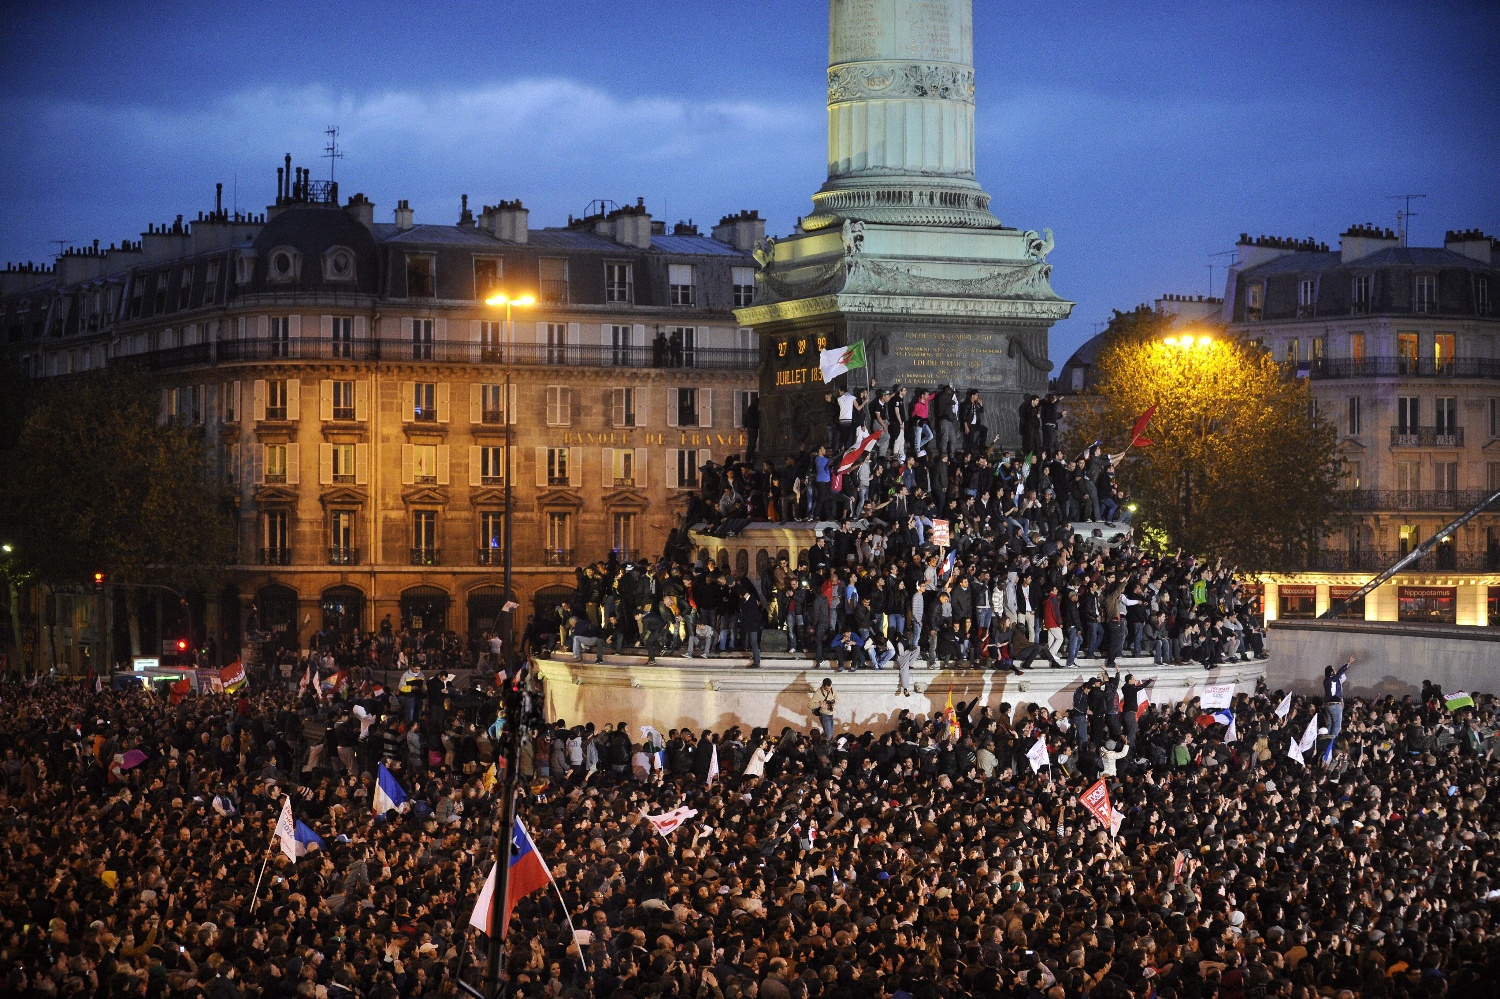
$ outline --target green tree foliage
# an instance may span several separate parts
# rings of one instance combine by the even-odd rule
[[[1218,331],[1195,331],[1186,345],[1163,342],[1172,336],[1165,319],[1137,312],[1116,314],[1115,333],[1096,357],[1097,381],[1076,407],[1070,444],[1075,450],[1097,439],[1112,453],[1126,450],[1134,420],[1153,405],[1160,407],[1144,436],[1153,442],[1149,447],[1130,448],[1116,475],[1138,509],[1137,523],[1187,551],[1219,555],[1248,569],[1271,564],[1288,552],[1310,548],[1327,533],[1336,514],[1336,492],[1341,467],[1334,428],[1316,412],[1306,381],[1289,377],[1262,349],[1214,334],[1207,343],[1197,337]]]
[[[102,570],[112,583],[168,582],[178,586],[207,584],[235,553],[235,531],[228,491],[219,483],[201,429],[159,422],[160,395],[146,376],[127,367],[113,367],[42,386],[5,461],[0,496],[18,559],[44,583],[85,583]]]

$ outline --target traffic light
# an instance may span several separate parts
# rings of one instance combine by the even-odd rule
[[[103,572],[95,572],[93,575],[93,580],[96,593],[102,593],[104,589],[105,575]]]
[[[176,648],[178,653],[184,653],[188,651],[189,643],[187,639],[181,638],[176,641]]]

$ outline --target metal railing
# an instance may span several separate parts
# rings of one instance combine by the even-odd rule
[[[1382,572],[1403,557],[1403,552],[1386,550],[1362,550],[1358,551],[1324,551],[1288,555],[1273,559],[1259,568],[1263,571],[1280,572]],[[1408,573],[1453,571],[1466,572],[1487,572],[1500,570],[1500,550],[1459,551],[1447,546],[1441,546],[1402,571]]]
[[[1459,512],[1467,510],[1484,500],[1490,493],[1485,490],[1390,490],[1359,489],[1346,491],[1339,496],[1339,504],[1343,509],[1355,511],[1446,511]]]
[[[1420,358],[1397,356],[1367,356],[1362,358],[1324,358],[1299,362],[1288,362],[1288,367],[1307,372],[1313,379],[1329,379],[1381,377],[1448,378],[1500,378],[1500,359],[1484,358]]]
[[[569,284],[568,280],[540,280],[539,285],[539,297],[542,302],[553,303],[564,303],[568,301]]]
[[[640,555],[639,550],[628,548],[615,548],[608,554],[621,564],[635,561]]]
[[[292,563],[292,553],[290,548],[259,548],[258,553],[258,565],[287,566]]]
[[[1464,427],[1442,428],[1417,428],[1392,426],[1390,434],[1391,447],[1432,447],[1455,448],[1464,446]]]
[[[504,549],[496,547],[481,547],[476,549],[476,564],[482,566],[499,566],[504,564]]]
[[[412,565],[421,566],[436,566],[441,564],[441,550],[436,548],[412,547],[410,551],[410,561]]]
[[[543,554],[543,565],[569,567],[573,566],[573,549],[544,549]]]
[[[675,352],[651,345],[623,347],[581,344],[553,345],[524,343],[499,346],[461,340],[436,340],[415,345],[410,339],[356,339],[351,341],[316,338],[297,338],[284,342],[261,339],[231,340],[166,348],[141,353],[116,355],[112,360],[133,362],[152,370],[169,370],[239,362],[332,360],[411,362],[414,358],[438,364],[509,364],[519,366],[559,366],[655,368],[679,367],[712,370],[754,370],[759,358],[755,349],[697,347]],[[1500,377],[1500,362],[1491,361],[1497,373]]]
[[[350,547],[330,547],[329,552],[329,565],[356,565],[359,561],[359,549]]]

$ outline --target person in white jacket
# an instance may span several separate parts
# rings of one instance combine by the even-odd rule
[[[1101,761],[1101,771],[1104,776],[1114,777],[1118,776],[1117,767],[1117,761],[1129,755],[1129,750],[1116,740],[1112,739],[1106,741],[1100,753]]]
[[[744,776],[755,777],[763,777],[766,764],[770,761],[775,752],[771,742],[768,737],[752,751],[744,772]]]

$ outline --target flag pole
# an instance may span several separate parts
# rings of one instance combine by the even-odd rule
[[[257,879],[255,890],[250,911],[252,915],[258,906],[259,894],[265,873],[271,856],[272,846],[276,837],[276,826],[274,823],[268,839],[265,855],[260,873]]]
[[[560,888],[549,868],[548,873],[550,882],[556,894],[572,937],[574,947],[578,950],[581,964],[587,974],[592,975],[592,970],[589,966],[581,946],[577,939],[577,931],[572,922],[570,913],[566,902],[562,895]]]
[[[509,738],[506,747],[506,771],[500,807],[500,830],[497,839],[495,860],[496,885],[492,896],[489,920],[487,976],[490,995],[495,999],[501,999],[504,989],[502,978],[504,954],[502,937],[516,814],[516,802],[519,785],[520,769],[521,709],[520,670],[514,678],[508,678],[502,683],[501,698]]]

